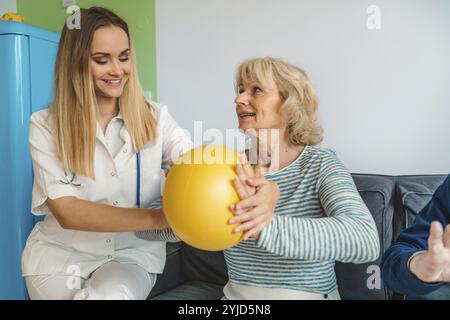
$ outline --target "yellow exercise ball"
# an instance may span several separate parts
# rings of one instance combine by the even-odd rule
[[[173,231],[179,238],[188,244],[199,249],[211,251],[219,251],[232,247],[242,239],[242,232],[233,233],[238,224],[230,225],[229,220],[234,216],[229,206],[239,202],[239,197],[234,187],[233,181],[236,177],[235,167],[240,158],[240,154],[226,147],[215,145],[206,145],[192,149],[181,156],[172,167],[167,176],[163,193],[163,206],[167,220]]]

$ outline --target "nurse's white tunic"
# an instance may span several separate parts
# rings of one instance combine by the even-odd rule
[[[97,123],[97,129],[94,164],[96,180],[66,172],[56,156],[56,148],[52,131],[52,117],[48,108],[32,114],[29,135],[30,149],[34,172],[34,182],[32,196],[32,213],[36,215],[46,215],[45,220],[37,224],[28,238],[22,259],[22,271],[24,276],[49,274],[70,275],[78,269],[81,277],[87,278],[98,267],[111,260],[139,265],[150,273],[162,273],[166,256],[164,241],[148,241],[137,238],[133,232],[106,233],[102,232],[88,232],[63,229],[45,204],[47,198],[54,199],[70,196],[107,205],[131,208],[136,206],[136,189],[137,169],[136,154],[129,135],[120,114],[109,123],[105,135]],[[168,161],[176,159],[179,155],[193,147],[190,137],[177,124],[168,112],[167,107],[152,102],[158,126],[158,138],[141,150],[141,207],[147,207],[160,200],[162,171],[168,167]]]

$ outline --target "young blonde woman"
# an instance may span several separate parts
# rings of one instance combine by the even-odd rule
[[[248,167],[238,167],[240,175],[237,185],[242,201],[234,208],[236,215],[229,223],[243,222],[239,228],[244,228],[253,221],[266,221],[248,239],[225,251],[229,280],[224,289],[226,299],[339,299],[334,269],[335,261],[362,263],[375,260],[379,254],[379,241],[376,226],[370,213],[360,196],[349,173],[333,151],[315,146],[322,141],[322,129],[316,118],[318,103],[312,85],[304,71],[279,59],[269,58],[259,58],[246,61],[239,66],[236,76],[236,111],[240,129],[257,137],[260,145],[272,162],[255,164],[263,169],[263,177],[255,177],[253,183],[245,183],[254,175]],[[281,191],[275,207],[265,211],[254,209],[254,205],[262,202],[259,192],[265,180],[275,182]],[[266,139],[258,132],[276,131],[279,139]],[[250,156],[255,150],[249,150]]]
[[[148,209],[152,203],[160,199],[160,185],[159,180],[161,168],[167,168],[169,159],[191,148],[191,142],[170,116],[166,107],[145,101],[136,70],[136,63],[127,24],[112,12],[102,8],[81,9],[81,30],[63,28],[56,62],[54,103],[49,108],[32,114],[29,135],[30,147],[34,171],[34,183],[32,197],[32,213],[45,216],[45,220],[37,224],[29,237],[23,253],[23,273],[31,299],[145,299],[154,285],[157,274],[162,272],[165,262],[165,243],[160,241],[147,242],[136,237],[134,231],[165,229],[167,225],[162,209]]]

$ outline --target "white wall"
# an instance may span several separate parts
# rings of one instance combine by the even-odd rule
[[[17,10],[17,5],[16,0],[0,0],[0,16],[7,12],[16,12]]]
[[[177,121],[192,132],[194,120],[203,120],[203,128],[218,128],[223,131],[228,128],[235,128],[233,77],[236,66],[245,58],[268,55],[283,58],[303,68],[309,73],[320,99],[320,118],[326,131],[323,147],[333,147],[351,172],[393,174],[450,173],[450,0],[354,0],[338,1],[328,0],[156,0],[158,91],[158,100],[166,104]],[[369,16],[366,12],[369,5],[378,5],[381,10],[381,30],[369,30],[365,24]]]

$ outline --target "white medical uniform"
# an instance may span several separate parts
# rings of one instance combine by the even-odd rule
[[[52,131],[53,123],[50,111],[46,109],[32,114],[29,135],[30,149],[34,172],[34,182],[32,194],[32,213],[36,215],[45,215],[45,220],[36,224],[29,237],[22,258],[22,271],[27,283],[31,298],[90,298],[123,298],[138,299],[149,293],[155,281],[155,274],[162,273],[166,259],[165,241],[148,241],[137,238],[133,232],[88,232],[63,229],[45,204],[47,198],[54,199],[69,196],[102,204],[130,208],[136,207],[137,173],[136,155],[131,139],[120,114],[110,121],[104,135],[98,123],[97,125],[94,167],[96,180],[66,172],[56,156],[56,148]],[[161,195],[161,168],[168,168],[168,162],[193,147],[190,137],[177,124],[168,112],[167,107],[152,102],[157,121],[158,135],[156,140],[146,145],[141,152],[141,185],[140,189],[141,207],[145,208],[158,201]],[[126,265],[132,266],[131,272],[138,274],[137,268],[144,271],[139,279],[125,279],[125,287],[147,280],[148,293],[137,293],[141,288],[128,288],[129,294],[122,292],[116,295],[104,296],[85,287],[94,273],[103,274],[100,278],[106,282],[116,270],[117,274],[127,274]],[[68,293],[66,283],[79,275],[85,291],[81,293],[72,288]],[[55,294],[56,287],[61,286],[61,295]],[[117,287],[124,287],[124,283],[118,283]],[[107,271],[103,272],[101,266],[106,267]],[[109,291],[114,290],[114,286],[110,286]]]

